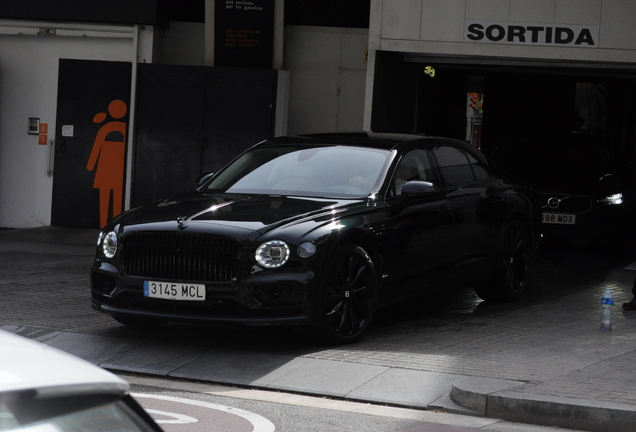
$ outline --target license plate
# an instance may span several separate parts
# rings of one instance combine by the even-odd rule
[[[167,299],[172,300],[180,300],[201,301],[205,301],[206,292],[204,284],[191,284],[166,282],[144,281],[143,292],[146,297]]]
[[[563,214],[553,213],[542,213],[542,222],[550,224],[564,224],[571,225],[575,224],[576,216],[574,215]]]

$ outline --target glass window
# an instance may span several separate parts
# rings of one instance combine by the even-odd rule
[[[415,180],[434,182],[434,176],[428,154],[424,149],[416,149],[405,154],[403,158],[399,162],[392,180],[391,187],[388,193],[392,196],[401,195],[402,186],[408,181]]]
[[[439,168],[446,186],[460,186],[476,182],[468,159],[466,155],[461,149],[450,146],[439,146],[434,148],[435,153],[440,166]]]
[[[472,167],[477,182],[478,181],[484,181],[493,178],[487,168],[479,161],[473,156],[469,153],[467,153],[468,160]]]
[[[290,145],[277,147],[262,146],[244,154],[211,182],[208,186],[208,191],[244,194],[268,194],[325,197],[363,197],[369,195],[379,180],[391,152],[386,150],[346,146],[322,146],[310,148],[303,146]]]
[[[0,432],[86,432],[90,431],[111,432],[151,432],[155,430],[146,423],[131,409],[122,401],[114,402],[99,406],[73,411],[67,406],[63,404],[64,412],[58,412],[54,403],[44,409],[35,405],[30,409],[24,401],[13,404],[0,404]]]

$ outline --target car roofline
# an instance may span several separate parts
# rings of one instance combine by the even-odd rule
[[[391,150],[401,143],[430,138],[424,135],[391,133],[380,133],[364,131],[358,132],[347,132],[319,133],[295,135],[284,136],[270,139],[258,144],[261,145],[288,144],[327,145],[333,144],[357,146]]]

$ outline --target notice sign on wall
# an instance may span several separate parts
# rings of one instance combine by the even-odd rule
[[[234,67],[266,68],[271,69],[273,57],[274,15],[274,0],[215,0],[215,66]]]
[[[39,137],[38,144],[41,145],[47,145],[48,135],[48,124],[44,123],[40,123],[39,126]]]

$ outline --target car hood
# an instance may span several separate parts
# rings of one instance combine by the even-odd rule
[[[0,330],[0,393],[7,392],[32,390],[42,397],[55,397],[103,395],[108,394],[123,397],[129,389],[128,383],[116,376],[88,362],[56,349],[26,338],[4,331]]]
[[[620,187],[620,182],[616,175],[599,172],[587,172],[569,176],[544,174],[534,176],[529,182],[541,193],[558,193],[597,196],[605,195],[618,192]]]
[[[333,218],[334,212],[339,214],[350,208],[362,204],[365,200],[315,198],[311,197],[293,197],[273,195],[233,195],[229,194],[209,195],[198,193],[194,193],[160,201],[131,210],[118,217],[114,222],[123,226],[144,225],[145,229],[152,229],[148,224],[158,229],[192,228],[198,230],[212,229],[213,226],[222,227],[226,230],[249,230],[263,233],[281,225],[296,223],[303,220],[325,217]]]

